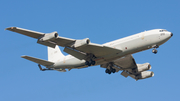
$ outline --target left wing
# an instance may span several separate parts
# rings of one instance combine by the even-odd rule
[[[133,57],[131,56],[133,55],[128,55],[126,56],[125,56],[121,58],[115,60],[111,62],[106,64],[102,64],[101,67],[109,69],[113,68],[117,70],[115,71],[118,72],[120,70],[122,70],[121,76],[122,74],[124,77],[128,77],[129,76],[135,79],[136,80],[143,79],[151,77],[155,76],[153,75],[155,74],[151,71],[146,71],[151,69],[151,65],[148,63],[140,64],[136,64],[136,63]]]
[[[121,58],[117,59],[112,62],[116,63],[114,64],[125,69],[128,69],[137,68],[136,62],[135,61],[133,57],[131,56],[133,55],[128,55],[126,56],[125,56]]]

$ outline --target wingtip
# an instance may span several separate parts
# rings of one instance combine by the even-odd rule
[[[17,28],[15,27],[9,27],[4,30],[12,30]]]
[[[21,55],[21,58],[25,58],[26,56],[27,55],[23,55],[22,57]]]

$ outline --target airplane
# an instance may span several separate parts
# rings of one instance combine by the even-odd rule
[[[157,48],[159,48],[159,46],[163,44],[170,39],[173,35],[174,34],[164,29],[155,29],[146,31],[136,34],[123,38],[113,41],[102,44],[91,43],[89,39],[90,38],[86,38],[81,40],[72,39],[59,36],[57,32],[47,33],[43,33],[25,29],[17,27],[10,27],[5,29],[6,30],[12,31],[37,39],[37,43],[47,46],[48,50],[48,60],[45,60],[37,58],[24,55],[25,56],[20,56],[23,58],[31,61],[37,63],[39,68],[43,71],[48,70],[56,70],[62,72],[66,72],[66,70],[85,68],[91,66],[101,65],[100,66],[100,67],[105,68],[105,73],[109,74],[114,73],[121,71],[121,75],[125,77],[131,76],[129,77],[131,77],[137,81],[138,80],[149,78],[154,76],[154,73],[151,71],[147,71],[151,69],[151,67],[150,63],[138,64],[136,64],[136,63],[132,55],[132,54],[153,48],[152,52],[155,54],[157,53]],[[64,56],[62,53],[59,48],[59,46],[64,47],[63,51],[69,54],[70,55]],[[45,66],[45,68],[42,68],[41,65]]]

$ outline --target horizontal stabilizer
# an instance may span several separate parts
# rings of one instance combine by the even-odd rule
[[[36,63],[40,64],[44,66],[49,66],[54,64],[54,63],[49,61],[36,58],[28,56],[21,56],[21,57]]]

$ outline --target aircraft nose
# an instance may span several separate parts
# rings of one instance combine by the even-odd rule
[[[173,33],[170,34],[172,38],[173,34]]]

